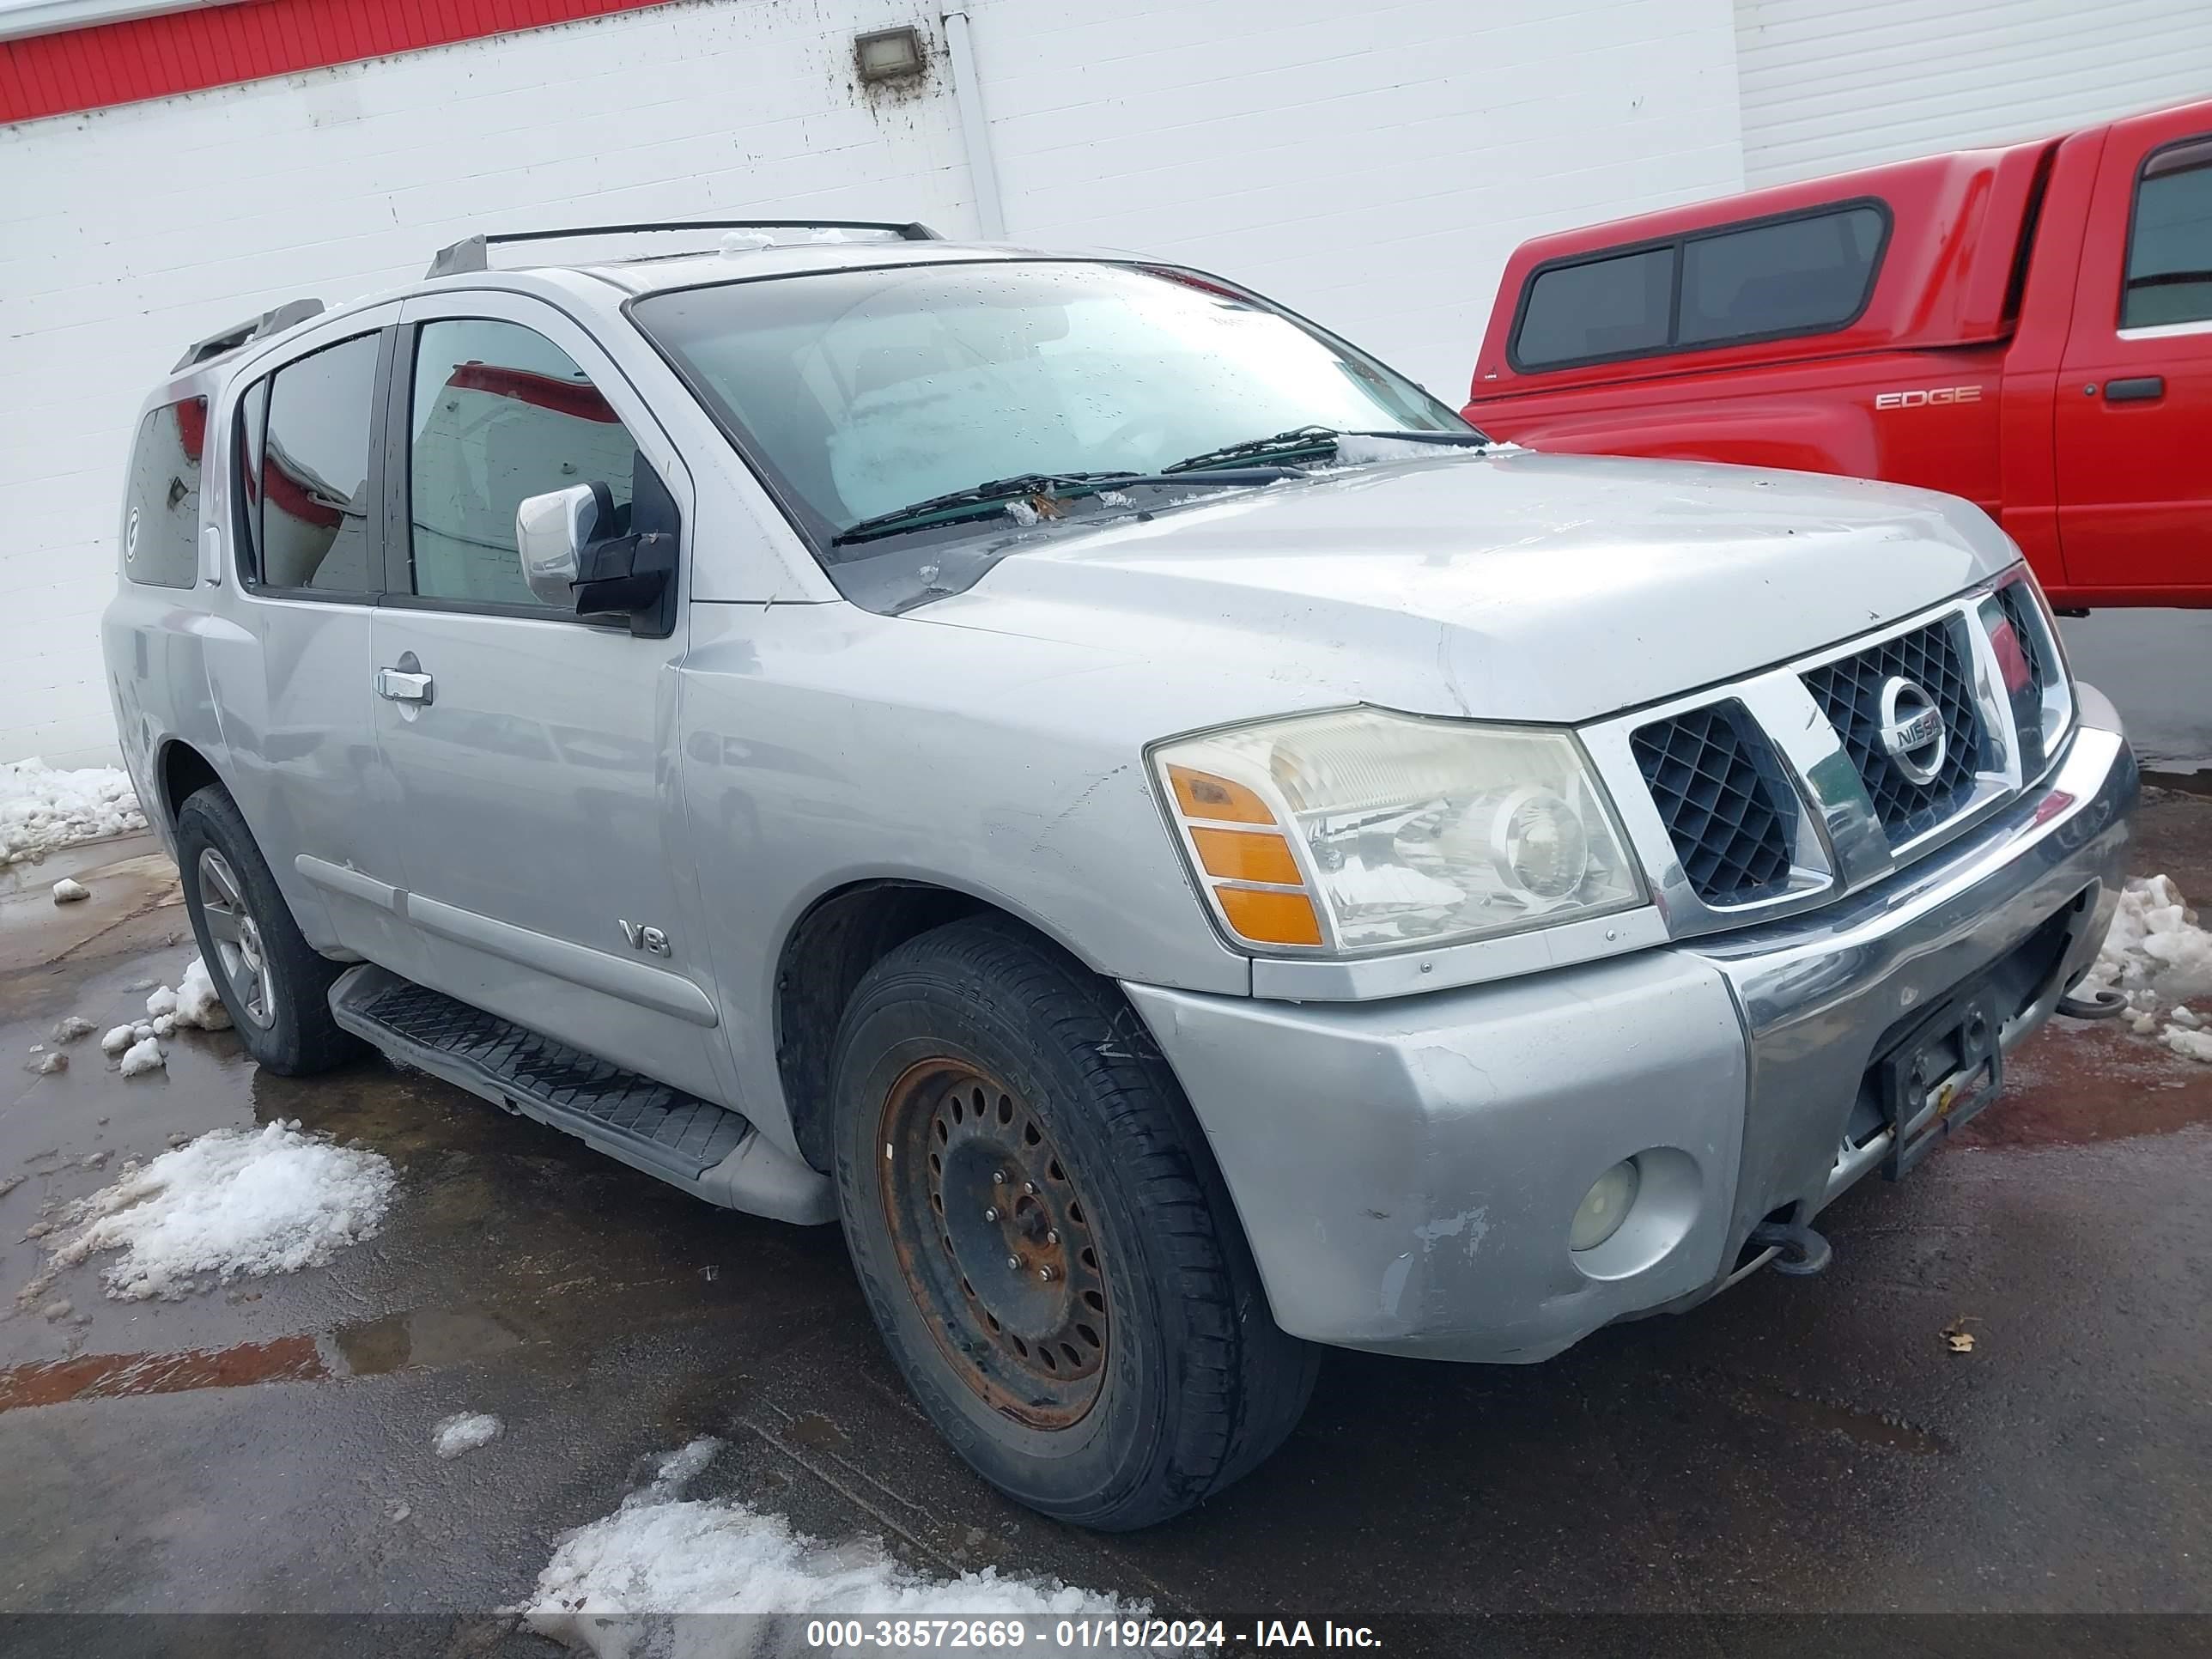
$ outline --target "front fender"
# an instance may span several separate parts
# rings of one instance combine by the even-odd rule
[[[1738,404],[1659,403],[1647,408],[1501,421],[1475,405],[1469,413],[1480,424],[1531,448],[1559,453],[1603,454],[1711,462],[1867,477],[1881,476],[1872,414],[1842,401],[1804,402],[1762,398]]]
[[[1175,690],[1111,655],[1070,645],[878,616],[841,604],[762,606],[695,604],[680,704],[683,797],[743,1108],[768,1133],[787,1122],[774,1026],[777,969],[785,940],[820,898],[856,883],[897,881],[960,892],[1024,921],[1103,975],[1229,995],[1249,994],[1250,962],[1215,933],[1155,801],[1142,744],[1192,724]]]

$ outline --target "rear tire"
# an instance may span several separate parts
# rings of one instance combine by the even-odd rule
[[[303,938],[235,803],[220,786],[210,785],[190,795],[177,816],[178,854],[186,905],[203,961],[247,1053],[259,1064],[282,1075],[307,1075],[333,1069],[363,1053],[360,1041],[337,1025],[331,1014],[326,994],[344,967],[319,955]]]
[[[845,1231],[868,1303],[892,1355],[927,1416],[976,1472],[1016,1499],[1054,1518],[1097,1529],[1130,1530],[1170,1518],[1212,1495],[1263,1461],[1292,1430],[1312,1389],[1319,1352],[1276,1328],[1224,1186],[1173,1074],[1115,989],[1011,921],[971,918],[936,929],[899,946],[863,977],[841,1023],[834,1062],[837,1182]]]

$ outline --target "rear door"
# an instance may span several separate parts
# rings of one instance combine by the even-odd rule
[[[2125,589],[2143,603],[2212,596],[2212,125],[2202,106],[2117,123],[2108,136],[2090,209],[2074,317],[2057,395],[2056,458],[2061,544],[2070,586],[2096,590]]]
[[[514,531],[516,505],[527,495],[603,482],[622,507],[657,478],[690,522],[690,483],[671,446],[621,374],[580,327],[549,305],[513,294],[461,291],[408,301],[394,356],[386,428],[386,592],[372,623],[375,740],[394,789],[379,815],[404,866],[408,915],[429,942],[428,982],[464,1000],[672,1085],[718,1098],[715,1015],[675,777],[676,702],[689,619],[682,603],[672,638],[636,637],[623,620],[587,622],[538,603],[522,580]]]
[[[393,909],[398,856],[362,805],[381,792],[371,729],[369,665],[372,620],[383,580],[377,398],[380,368],[399,318],[396,304],[348,317],[308,336],[306,343],[255,374],[218,410],[232,472],[221,510],[231,514],[238,588],[223,627],[206,630],[205,661],[228,757],[225,780],[307,934],[407,972],[421,965],[416,937]]]

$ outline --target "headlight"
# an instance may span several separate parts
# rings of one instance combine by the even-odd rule
[[[1270,721],[1158,744],[1151,758],[1192,865],[1221,922],[1236,939],[1273,950],[1348,955],[1447,943],[1547,926],[1638,905],[1644,893],[1607,799],[1574,737],[1566,732],[1439,720],[1364,709]]]
[[[1980,606],[1982,623],[1991,643],[2004,696],[2008,699],[2021,741],[2023,769],[2029,778],[2037,775],[2064,740],[2075,713],[2069,667],[2049,603],[2032,570],[2022,562],[2015,575],[2002,579]]]

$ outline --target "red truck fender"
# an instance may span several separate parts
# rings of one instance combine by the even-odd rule
[[[1761,401],[1753,407],[1668,408],[1664,423],[1655,427],[1649,410],[1565,414],[1510,421],[1503,430],[1495,421],[1485,423],[1480,408],[1470,411],[1492,435],[1553,453],[1620,454],[1680,460],[1697,460],[1854,476],[1871,476],[1877,462],[1872,410],[1844,402]]]

